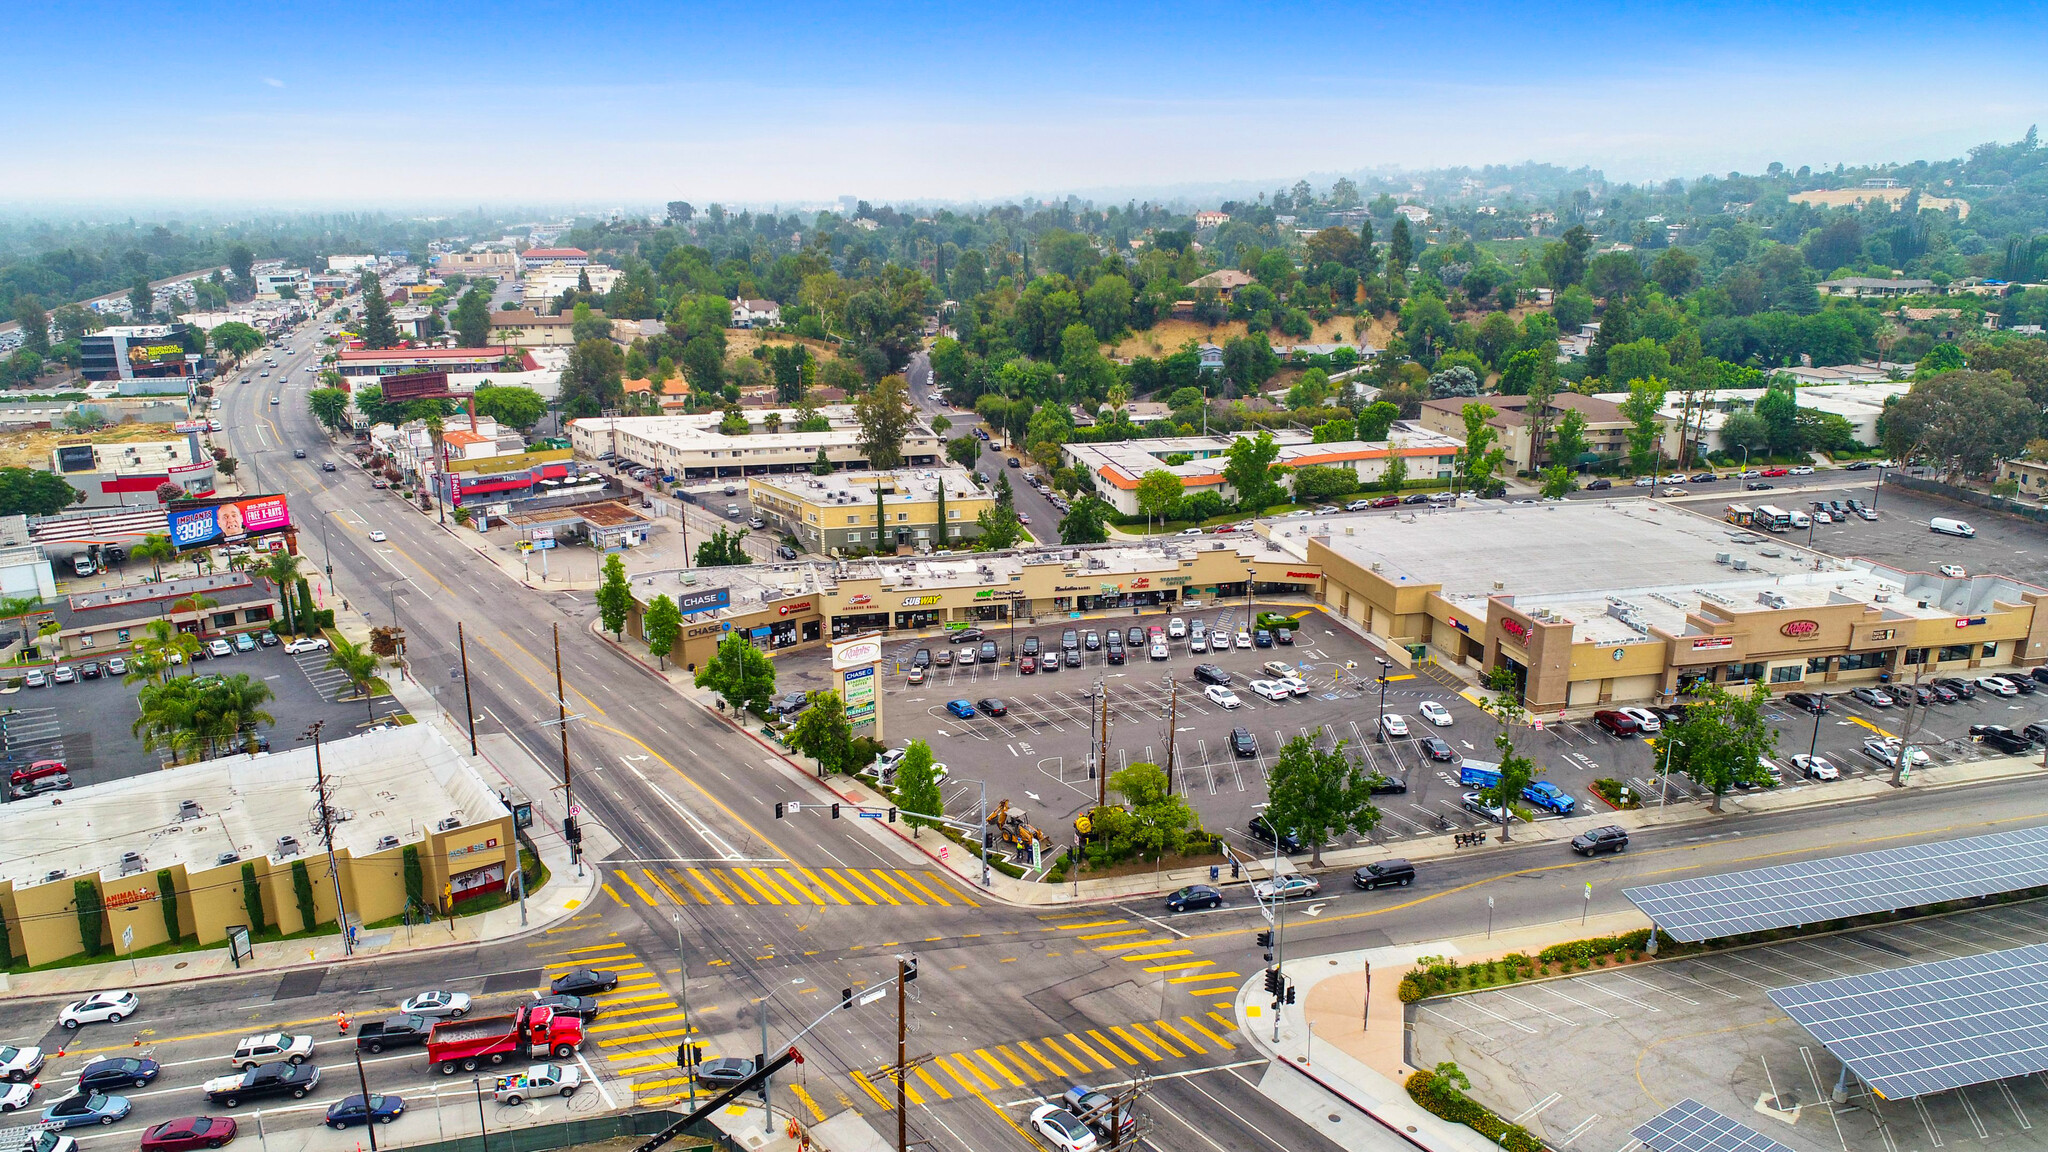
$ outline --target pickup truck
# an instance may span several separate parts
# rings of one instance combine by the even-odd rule
[[[259,1066],[253,1070],[207,1080],[202,1087],[212,1101],[229,1108],[238,1107],[242,1101],[277,1095],[288,1094],[294,1098],[303,1098],[319,1084],[320,1072],[316,1065],[278,1062]]]
[[[434,1022],[421,1015],[399,1014],[377,1021],[366,1022],[359,1026],[356,1043],[360,1050],[374,1054],[389,1048],[416,1046],[425,1042]]]
[[[426,1040],[429,1062],[447,1076],[459,1069],[473,1072],[483,1063],[502,1064],[507,1057],[554,1057],[562,1060],[574,1055],[585,1037],[581,1020],[573,1016],[558,1014],[548,1007],[526,1006],[509,1015],[436,1022]]]
[[[499,1077],[495,1080],[494,1097],[500,1104],[517,1105],[526,1100],[548,1095],[573,1096],[581,1084],[580,1070],[574,1065],[552,1064],[534,1064],[523,1073]]]
[[[1550,812],[1561,815],[1572,815],[1577,807],[1574,798],[1549,782],[1538,780],[1523,788],[1522,798],[1530,803]],[[1493,788],[1499,785],[1498,764],[1467,760],[1460,768],[1460,783],[1465,787]]]

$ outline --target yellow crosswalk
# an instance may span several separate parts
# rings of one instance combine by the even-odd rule
[[[931,871],[916,872],[902,869],[814,868],[799,866],[740,866],[612,870],[620,903],[633,907],[627,891],[646,905],[713,905],[877,907],[884,905],[899,906],[980,907],[960,882]],[[595,961],[575,961],[551,967],[574,967]]]

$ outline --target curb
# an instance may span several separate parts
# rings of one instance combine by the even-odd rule
[[[1245,1011],[1249,998],[1254,992],[1254,984],[1248,980],[1238,991],[1236,1013],[1240,1022],[1239,1031],[1251,1042],[1252,1046],[1274,1063],[1288,1067],[1411,1147],[1428,1152],[1440,1152],[1433,1145],[1417,1138],[1418,1133],[1386,1119],[1319,1075],[1306,1063],[1288,1058],[1257,1032]]]

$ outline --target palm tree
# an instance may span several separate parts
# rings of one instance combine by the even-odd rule
[[[199,647],[198,638],[190,633],[179,631],[166,619],[147,622],[144,628],[146,635],[135,643],[136,658],[133,669],[126,679],[129,683],[151,678],[168,682],[173,664],[171,657],[175,654],[181,662],[189,664]]]
[[[370,719],[374,721],[374,698],[372,691],[379,660],[372,651],[349,640],[336,638],[333,644],[327,666],[342,672],[363,696]]]
[[[175,764],[201,739],[196,697],[190,679],[147,686],[138,694],[139,716],[131,725],[131,732],[141,739],[146,752],[162,750],[169,753]]]
[[[224,740],[240,743],[245,751],[254,751],[256,724],[273,725],[276,719],[260,706],[274,699],[274,692],[265,683],[251,680],[247,674],[236,674],[209,685],[205,690],[199,715],[203,722],[203,733],[210,742]]]
[[[171,542],[167,534],[149,534],[143,541],[132,548],[130,552],[131,558],[149,561],[152,565],[153,579],[161,580],[161,561],[176,558],[177,549]]]
[[[301,557],[286,551],[273,552],[260,570],[260,574],[274,584],[279,594],[282,617],[286,631],[295,633],[299,630],[294,619],[292,590],[300,576]]]
[[[190,612],[196,615],[218,606],[218,601],[199,592],[195,592],[174,602],[172,606],[173,612],[180,613]]]

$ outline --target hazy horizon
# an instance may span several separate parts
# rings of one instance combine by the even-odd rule
[[[800,5],[741,22],[716,9],[618,5],[591,11],[468,3],[331,15],[185,1],[122,13],[83,32],[74,10],[22,10],[1,56],[12,79],[14,153],[36,159],[0,169],[0,211],[315,210],[323,208],[648,210],[670,199],[793,208],[854,196],[876,203],[991,203],[1074,194],[1105,202],[1281,186],[1307,174],[1535,162],[1600,169],[1614,183],[1763,170],[1772,161],[1815,168],[1952,158],[1985,141],[2018,139],[2048,106],[2048,78],[2028,57],[2039,41],[2036,10],[2000,3],[1938,18],[1838,5],[1569,7],[1532,20],[1527,9],[1486,2],[1408,10],[1272,5],[1251,17],[1225,6],[1114,6],[1054,15],[908,5],[864,13]]]

